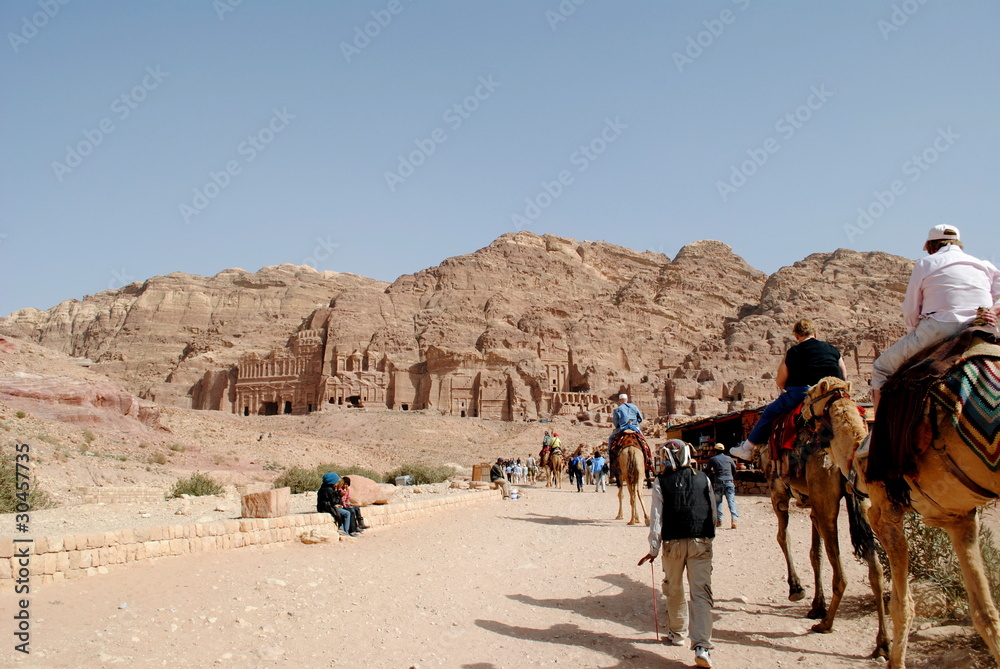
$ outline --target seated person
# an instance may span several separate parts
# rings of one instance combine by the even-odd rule
[[[502,458],[498,458],[495,464],[491,467],[490,474],[490,480],[500,488],[504,500],[510,499],[510,491],[509,484],[506,478],[504,463]]]
[[[746,440],[730,451],[731,455],[748,461],[752,460],[754,450],[768,441],[773,423],[779,416],[792,410],[802,402],[809,388],[823,378],[831,376],[846,380],[846,366],[838,349],[828,343],[816,339],[816,325],[811,319],[800,319],[792,328],[797,344],[789,348],[777,372],[776,385],[783,391],[778,398],[766,407]]]
[[[329,513],[337,519],[340,534],[348,534],[351,522],[351,513],[341,505],[341,493],[337,488],[341,478],[338,474],[331,472],[324,474],[321,486],[317,494],[317,512],[322,513]]]
[[[341,478],[342,502],[342,506],[350,511],[352,515],[352,526],[355,530],[359,534],[368,528],[361,514],[360,507],[351,503],[350,490],[351,480],[349,476],[345,476]]]

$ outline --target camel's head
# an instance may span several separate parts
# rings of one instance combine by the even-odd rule
[[[807,421],[815,419],[822,415],[828,402],[843,396],[850,397],[851,389],[851,382],[830,376],[822,379],[807,392],[803,401],[802,418]]]

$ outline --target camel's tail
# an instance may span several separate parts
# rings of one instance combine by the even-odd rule
[[[851,540],[855,557],[861,560],[868,560],[875,554],[876,544],[876,538],[859,499],[855,494],[846,494],[846,502]]]
[[[628,453],[629,457],[627,459],[627,476],[629,481],[641,482],[643,478],[642,471],[642,455],[640,450],[636,449],[637,453]]]

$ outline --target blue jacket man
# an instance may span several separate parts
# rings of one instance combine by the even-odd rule
[[[624,430],[630,428],[641,433],[640,425],[643,420],[642,413],[636,405],[628,402],[628,395],[623,393],[618,396],[619,406],[615,408],[612,418],[613,425],[615,429],[610,438],[612,438]]]

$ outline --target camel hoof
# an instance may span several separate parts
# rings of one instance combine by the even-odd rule
[[[825,618],[827,613],[826,608],[817,608],[813,607],[807,614],[806,617],[810,619],[814,619],[821,620]],[[813,630],[816,631],[824,631],[822,630]]]
[[[832,632],[832,625],[826,625],[823,623],[819,623],[811,627],[811,631],[818,633],[828,634]]]
[[[637,523],[634,521],[630,521],[626,524],[630,526],[632,525],[634,525]]]
[[[791,589],[788,597],[789,601],[795,602],[799,601],[803,599],[805,595],[805,591],[801,589]]]
[[[650,522],[649,518],[646,518],[645,521],[645,526],[650,526]]]

